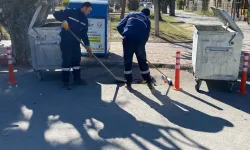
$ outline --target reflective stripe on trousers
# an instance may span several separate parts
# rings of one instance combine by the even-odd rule
[[[141,74],[146,74],[150,73],[149,69],[145,71],[141,71]]]
[[[76,66],[72,68],[75,70],[79,70],[80,68],[80,66]]]
[[[70,68],[62,68],[62,71],[70,71]]]
[[[132,74],[132,70],[128,71],[124,71],[124,74]]]

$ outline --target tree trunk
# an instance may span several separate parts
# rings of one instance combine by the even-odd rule
[[[202,10],[204,11],[208,11],[209,1],[207,0],[203,0],[202,5]]]
[[[167,4],[166,6],[163,2],[161,5],[161,9],[163,14],[167,14]]]
[[[248,4],[247,17],[248,18],[247,21],[250,26],[250,0],[248,0]]]
[[[123,19],[125,15],[126,1],[127,0],[122,0],[122,8],[121,12],[120,19]]]
[[[161,14],[161,1],[159,0],[158,2],[159,14],[159,21],[163,21]]]
[[[163,14],[167,14],[167,9],[169,8],[167,8],[169,4],[169,0],[161,0],[161,6],[162,12]]]
[[[21,64],[27,64],[28,60],[30,57],[31,56],[30,51],[27,32],[27,27],[24,27],[25,25],[24,26],[20,25],[20,29],[19,27],[18,29],[14,23],[16,22],[14,21],[11,23],[14,24],[9,27],[10,34],[12,46],[13,54],[14,60],[15,58],[16,63]]]
[[[158,1],[160,0],[154,0],[154,15],[155,29],[155,36],[157,36],[158,38],[159,34],[159,2]]]
[[[170,11],[169,16],[175,16],[175,0],[170,0],[169,7],[170,7]]]
[[[10,17],[8,26],[10,34],[12,46],[13,54],[13,56],[18,64],[26,64],[28,61],[28,57],[29,59],[31,55],[30,52],[28,37],[28,28],[34,13],[36,9],[36,7],[25,8],[25,6],[23,5],[21,6],[15,5],[13,9],[16,11],[12,11],[11,18]]]
[[[32,18],[38,6],[44,4],[48,4],[52,7],[52,0],[7,0],[9,1],[4,1],[3,14],[4,18],[0,18],[0,19],[3,23],[8,30],[10,35],[12,48],[13,52],[13,56],[18,64],[27,64],[30,57],[31,56],[28,38],[28,28]]]
[[[139,6],[139,1],[137,0],[127,0],[127,5],[128,9],[134,11],[138,10]]]

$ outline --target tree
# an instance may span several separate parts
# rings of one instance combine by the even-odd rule
[[[202,11],[208,11],[209,7],[209,0],[203,0],[202,3]]]
[[[12,45],[13,53],[16,63],[22,64],[28,62],[28,58],[30,58],[30,51],[28,39],[28,28],[31,21],[34,13],[39,5],[44,4],[48,4],[52,7],[52,1],[54,0],[1,0],[0,4],[0,8],[2,8],[2,11],[0,15],[0,24],[4,26],[8,31],[10,35]]]
[[[169,0],[158,0],[158,4],[159,10],[158,9],[159,13],[159,21],[165,21],[162,19],[161,10],[162,12],[163,13],[167,13],[167,7],[169,3]]]
[[[125,15],[126,1],[127,0],[121,0],[122,8],[121,12],[120,19],[123,19]]]
[[[169,3],[170,13],[169,11],[169,16],[175,16],[175,0],[170,0]]]
[[[159,21],[163,21],[161,14],[161,0],[158,0],[158,7],[159,17]]]
[[[137,0],[128,0],[127,2],[127,6],[129,10],[133,10],[134,11],[138,10],[139,6],[139,1]]]
[[[159,36],[159,0],[154,0],[154,14],[155,28],[155,36]]]
[[[167,7],[169,4],[169,0],[161,0],[161,7],[162,13],[167,14]]]

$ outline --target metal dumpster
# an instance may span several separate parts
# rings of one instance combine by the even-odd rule
[[[51,7],[50,5],[42,5],[37,8],[37,9],[33,17],[28,30],[28,35],[31,52],[31,63],[34,70],[38,75],[38,77],[41,81],[42,77],[42,71],[47,69],[52,70],[61,68],[62,60],[61,52],[60,47],[60,42],[61,38],[59,34],[61,29],[61,24],[60,22],[54,23],[49,23],[45,24]]]
[[[228,81],[228,88],[229,92],[232,92],[234,83],[238,78],[239,69],[241,54],[243,40],[244,36],[241,30],[226,11],[220,9],[212,8],[212,9],[217,16],[223,22],[224,26],[216,25],[195,25],[194,28],[193,39],[192,60],[193,72],[196,83],[195,88],[199,93],[199,90],[202,80],[224,80]]]

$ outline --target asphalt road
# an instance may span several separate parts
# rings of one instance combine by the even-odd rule
[[[82,77],[90,84],[86,86],[73,86],[73,90],[69,91],[62,89],[60,82],[60,72],[45,72],[45,81],[38,81],[34,72],[28,68],[16,68],[15,77],[19,84],[11,87],[8,86],[8,75],[5,68],[0,68],[0,150],[49,150],[56,149],[64,150],[69,149],[73,150],[84,149],[92,150],[107,149],[209,149],[250,149],[249,141],[250,127],[250,95],[238,95],[239,82],[236,84],[233,93],[227,93],[227,82],[203,82],[201,89],[203,93],[197,93],[194,88],[195,83],[192,74],[182,71],[181,74],[181,86],[184,91],[174,91],[161,81],[159,74],[156,70],[151,70],[152,75],[156,78],[158,84],[155,90],[150,91],[145,84],[134,84],[132,93],[128,92],[123,85],[117,85],[104,69],[99,68],[83,68]],[[172,79],[174,75],[174,70],[160,69]],[[123,68],[111,68],[116,75],[122,76]],[[138,68],[133,68],[134,78],[140,78]],[[248,81],[247,90],[250,91],[250,84]]]

